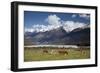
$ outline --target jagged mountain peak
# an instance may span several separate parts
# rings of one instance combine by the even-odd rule
[[[66,34],[66,31],[62,26],[60,27],[49,31],[54,32],[60,32],[58,33],[62,32],[65,32]]]

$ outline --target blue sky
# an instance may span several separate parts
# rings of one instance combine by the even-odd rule
[[[62,26],[67,27],[65,29],[69,31],[70,29],[68,29],[70,26],[71,29],[71,30],[78,27],[75,26],[82,26],[90,24],[90,15],[89,14],[81,13],[83,14],[77,13],[65,13],[51,12],[43,12],[29,11],[24,11],[24,25],[25,29],[36,31],[40,30],[41,31],[46,28],[46,30],[54,28],[57,26],[57,27]]]

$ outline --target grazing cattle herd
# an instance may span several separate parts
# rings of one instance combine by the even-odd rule
[[[64,55],[68,55],[68,51],[65,49],[59,49],[57,50],[53,49],[55,50],[51,49],[53,50],[43,49],[42,52],[44,54],[48,54],[46,53],[51,54],[59,54]]]
[[[46,49],[42,49],[42,53],[44,54],[48,53],[49,54],[57,54],[64,55],[68,55],[70,51],[70,49],[62,48],[58,49],[54,49],[50,50]],[[81,53],[82,54],[84,54],[84,48],[82,47],[80,47],[77,49],[74,50],[77,51]]]

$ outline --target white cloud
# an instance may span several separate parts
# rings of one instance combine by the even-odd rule
[[[34,32],[34,29],[32,28],[25,28],[25,30],[23,31],[28,32]]]
[[[51,30],[58,28],[62,26],[67,32],[74,30],[74,29],[86,26],[88,24],[81,23],[81,22],[67,21],[67,20],[65,21],[61,20],[62,19],[57,16],[57,15],[53,14],[55,15],[50,15],[44,20],[49,24],[47,25],[39,24],[35,24],[31,27],[33,28],[25,28],[25,31],[32,32],[43,32]],[[74,17],[75,17],[75,15],[71,15]],[[82,15],[81,14],[81,16],[82,16]],[[85,15],[84,14],[84,16],[85,16]]]
[[[59,17],[54,14],[55,15],[49,15],[47,19],[45,20],[49,23],[47,24],[54,25],[60,25],[61,24],[60,20],[61,20]]]
[[[61,27],[58,25],[46,25],[48,26],[44,25],[36,24],[37,25],[34,24],[32,28],[25,28],[25,32],[43,32],[47,31]]]
[[[74,14],[73,13],[72,18],[74,18],[78,15]]]
[[[89,19],[90,15],[88,14],[79,14],[80,17],[84,18]]]
[[[45,31],[46,26],[37,24],[35,25],[33,25],[32,28],[25,28],[25,31],[30,32],[36,32],[34,31],[38,32],[42,32]]]
[[[87,24],[82,23],[78,22],[70,21],[66,21],[64,22],[63,23],[63,28],[68,32],[73,30],[77,28],[85,27]]]

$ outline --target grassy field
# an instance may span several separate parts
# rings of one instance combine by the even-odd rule
[[[63,60],[78,59],[86,59],[90,58],[90,49],[88,48],[83,48],[81,51],[80,48],[75,49],[77,48],[63,48],[65,49],[54,47],[37,47],[27,48],[29,47],[26,48],[25,46],[24,51],[24,60],[25,62],[36,61],[40,61],[55,60]],[[62,50],[64,51],[60,53],[61,50]]]

